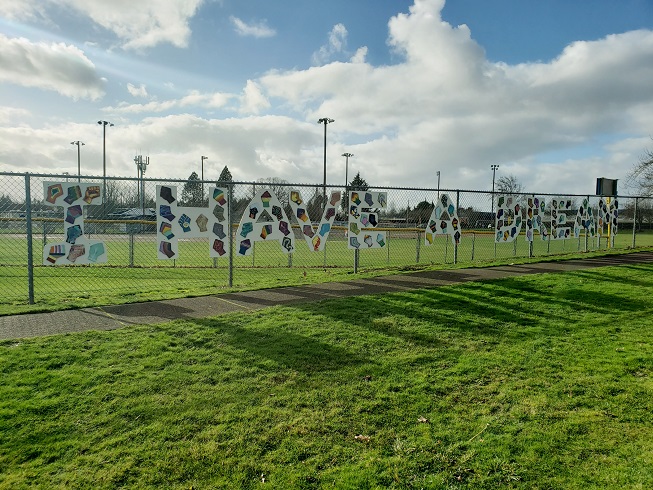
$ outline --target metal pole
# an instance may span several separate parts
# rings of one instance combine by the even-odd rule
[[[318,124],[324,124],[324,152],[323,175],[323,195],[326,202],[326,192],[327,170],[327,124],[335,122],[335,120],[330,118],[321,118],[318,120]]]
[[[633,221],[632,242],[632,248],[635,248],[636,240],[636,229],[637,209],[638,199],[636,196],[635,201],[633,215]]]
[[[325,118],[324,123],[324,150],[323,154],[324,158],[323,169],[323,195],[325,199],[325,205],[326,203],[326,192],[327,170],[327,121]]]
[[[439,201],[440,187],[440,180],[441,172],[439,171],[437,171],[437,197]]]
[[[459,243],[454,240],[454,264],[457,264],[458,258],[458,244]],[[457,190],[456,203],[456,210],[460,209],[459,208],[460,192],[461,191]],[[459,223],[459,229],[462,230],[462,226],[460,222]],[[438,189],[439,187],[439,171],[438,173]]]
[[[34,274],[32,232],[31,198],[30,179],[29,173],[25,173],[25,188],[26,210],[26,227],[27,249],[28,286],[28,304],[34,304]]]
[[[233,195],[234,195],[233,188],[233,183],[229,183],[228,186],[229,201],[228,204],[228,214],[227,212],[228,220],[229,246],[230,251],[229,256],[229,266],[228,287],[233,287],[233,265],[234,245],[234,241],[232,217]]]

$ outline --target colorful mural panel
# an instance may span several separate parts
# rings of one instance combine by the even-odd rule
[[[289,220],[277,196],[270,189],[264,188],[256,193],[245,210],[239,224],[236,234],[236,250],[238,255],[246,256],[251,254],[253,243],[261,241],[279,241],[283,253],[291,253],[295,248],[294,237]]]
[[[571,228],[567,222],[568,218],[567,213],[572,212],[572,200],[568,198],[554,198],[551,202],[551,210],[550,208],[551,216],[551,239],[555,240],[566,239],[570,238],[571,234]]]
[[[425,244],[430,246],[433,242],[436,235],[450,235],[453,244],[460,244],[461,233],[460,222],[457,212],[457,207],[447,194],[442,194],[436,202],[425,230]]]
[[[380,209],[385,209],[387,205],[387,192],[360,191],[349,191],[349,207],[348,230],[347,232],[349,249],[358,249],[381,248],[386,246],[386,232],[376,230],[379,224],[379,218],[378,213]]]
[[[597,227],[592,208],[590,207],[588,198],[584,198],[580,206],[579,206],[574,224],[574,237],[579,238],[583,229],[587,237],[595,237]]]
[[[157,230],[158,258],[163,260],[176,259],[179,255],[178,242],[179,238],[192,238],[205,237],[208,241],[209,256],[214,258],[227,257],[230,251],[228,228],[228,194],[223,188],[210,187],[208,197],[208,207],[196,207],[180,206],[177,197],[177,186],[157,186],[156,191]]]
[[[44,182],[45,203],[49,206],[63,208],[65,242],[53,243],[46,244],[43,248],[43,265],[77,265],[107,262],[107,250],[103,241],[90,239],[85,236],[85,226],[83,214],[84,207],[91,205],[98,205],[102,203],[102,190],[100,185],[92,183]]]
[[[618,198],[609,198],[601,197],[598,204],[598,210],[597,214],[598,216],[597,231],[599,236],[606,237],[612,235],[616,235],[618,232]]]
[[[290,192],[290,205],[300,227],[301,232],[308,246],[310,251],[322,251],[324,248],[334,222],[337,210],[340,205],[342,196],[340,191],[332,191],[329,200],[324,208],[321,221],[315,229],[308,213],[308,209],[306,203],[303,199],[300,191],[293,188]]]
[[[508,195],[499,195],[497,199],[497,209],[495,217],[495,243],[511,242],[515,240],[521,231],[523,223],[520,204],[517,197]]]
[[[537,231],[543,241],[547,239],[549,235],[548,230],[543,220],[545,212],[545,199],[537,196],[530,196],[527,198],[526,215],[526,241],[531,242],[534,240],[534,233]]]

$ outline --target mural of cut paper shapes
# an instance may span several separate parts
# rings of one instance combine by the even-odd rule
[[[549,232],[544,222],[545,204],[545,199],[537,196],[530,196],[527,198],[526,209],[526,241],[531,242],[534,240],[534,233],[537,231],[544,242],[549,236]]]
[[[224,189],[213,187],[209,188],[209,201],[207,207],[191,207],[181,206],[177,199],[177,186],[166,186],[158,185],[156,205],[157,213],[157,257],[162,260],[175,259],[179,258],[179,239],[206,238],[210,257],[227,257],[230,250],[228,230],[228,194]]]
[[[348,228],[347,233],[349,249],[358,249],[381,248],[386,246],[387,240],[385,231],[380,231],[374,230],[378,227],[379,221],[378,211],[387,207],[387,192],[359,191],[350,191],[349,196],[349,207]]]
[[[593,211],[589,204],[589,198],[584,198],[578,210],[574,224],[574,237],[579,238],[583,230],[585,231],[585,235],[589,237],[594,237],[596,233],[596,223]]]
[[[308,246],[310,251],[323,251],[334,222],[337,209],[341,202],[342,196],[340,191],[332,191],[324,209],[319,224],[314,228],[308,213],[307,204],[303,199],[300,191],[294,188],[290,192],[290,206],[300,226],[301,232]]]
[[[599,200],[597,213],[598,217],[597,228],[598,235],[604,237],[617,234],[618,230],[618,198],[613,198],[609,200],[603,197]]]
[[[235,247],[237,255],[246,256],[252,254],[252,245],[256,242],[263,242],[278,241],[284,254],[294,251],[294,234],[291,229],[290,222],[277,196],[269,189],[263,188],[256,193],[249,204],[245,208],[237,230]]]
[[[523,225],[522,211],[522,207],[517,197],[508,195],[499,195],[497,201],[497,209],[495,217],[495,243],[513,242],[518,237]]]
[[[94,183],[44,182],[44,201],[47,206],[63,208],[63,218],[65,242],[48,244],[43,247],[43,265],[74,265],[107,262],[106,247],[102,241],[88,239],[84,234],[85,227],[84,220],[84,208],[89,205],[102,205],[102,191],[100,186]]]
[[[570,238],[572,231],[571,226],[568,225],[567,220],[568,218],[566,214],[572,211],[573,204],[571,199],[567,198],[554,198],[551,202],[550,213],[551,211],[551,239],[555,240],[566,239]]]
[[[455,204],[447,194],[442,194],[436,202],[426,227],[425,232],[425,245],[431,245],[437,235],[450,235],[453,244],[459,244],[461,236],[460,220],[457,213],[457,209]]]

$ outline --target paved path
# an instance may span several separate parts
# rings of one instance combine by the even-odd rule
[[[0,317],[0,339],[26,338],[92,330],[110,330],[130,325],[160,323],[176,319],[209,317],[237,311],[252,311],[276,305],[288,305],[310,301],[428,288],[467,282],[512,277],[528,274],[564,272],[606,266],[645,263],[653,263],[653,252],[639,252],[628,254],[566,261],[451,270],[424,271],[348,281],[251,291],[199,297],[52,312],[17,315]]]

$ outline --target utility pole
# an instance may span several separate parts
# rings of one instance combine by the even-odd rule
[[[345,180],[345,189],[347,193],[348,191],[349,184],[348,179],[348,162],[349,158],[354,156],[352,153],[346,152],[341,155],[342,157],[343,155],[346,159],[346,163]]]
[[[324,124],[324,163],[323,186],[323,195],[326,202],[326,192],[327,170],[327,125],[331,123],[335,122],[335,120],[330,118],[321,118],[318,120],[318,124]]]
[[[78,183],[81,179],[81,161],[80,146],[84,146],[86,144],[80,141],[74,141],[70,143],[72,144],[70,145],[76,145],[77,147],[77,156],[78,176]]]
[[[496,171],[499,167],[499,165],[497,164],[492,164],[491,167],[493,173],[492,182],[492,213],[494,217],[494,202],[495,194],[494,196],[495,190],[495,175]]]
[[[208,160],[208,157],[206,156],[201,156],[201,167],[202,195],[202,202],[204,198],[204,160]]]

